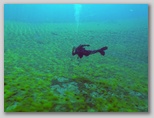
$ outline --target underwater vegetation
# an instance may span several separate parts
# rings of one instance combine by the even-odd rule
[[[76,39],[73,37],[77,33],[73,30],[75,26],[74,24],[36,24],[38,25],[24,23],[12,22],[5,22],[4,31],[4,76],[4,111],[7,112],[148,112],[148,58],[147,25],[143,23],[140,25],[129,24],[122,25],[116,24],[113,28],[111,24],[106,24],[84,23],[80,25],[79,33]],[[77,59],[77,57],[71,55],[72,47],[81,43],[90,43],[92,49],[96,49],[108,44],[109,49],[104,57],[99,54],[87,56],[81,59]]]

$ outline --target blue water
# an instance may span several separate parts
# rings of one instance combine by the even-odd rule
[[[50,4],[5,4],[4,7],[4,16],[5,20],[12,20],[17,21],[37,23],[40,22],[76,22],[76,18],[78,17],[80,22],[94,22],[113,21],[129,19],[141,19],[148,20],[148,5],[146,4],[98,4]]]

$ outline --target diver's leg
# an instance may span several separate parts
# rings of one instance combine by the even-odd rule
[[[91,50],[85,50],[84,53],[85,56],[89,56],[92,52]]]
[[[94,54],[98,52],[98,50],[92,50],[94,51],[90,50],[86,50],[84,53],[85,56],[90,56],[88,55]]]
[[[90,54],[94,54],[98,52],[98,50],[93,50],[93,52],[92,50]]]

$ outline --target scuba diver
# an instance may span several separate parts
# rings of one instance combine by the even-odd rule
[[[82,58],[84,56],[82,55],[87,56],[88,56],[92,54],[94,54],[98,52],[102,55],[104,56],[105,55],[105,51],[103,51],[108,49],[108,47],[106,46],[100,49],[96,50],[87,50],[83,47],[86,46],[91,46],[89,45],[82,45],[80,44],[77,48],[75,47],[72,48],[72,54],[73,56],[77,54],[79,58]]]

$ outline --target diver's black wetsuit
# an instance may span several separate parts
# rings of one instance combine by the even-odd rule
[[[89,45],[82,45],[80,44],[77,48],[73,47],[72,52],[72,54],[73,56],[77,54],[81,59],[83,56],[83,55],[88,56],[91,54],[97,53],[98,52],[102,55],[104,56],[105,54],[104,50],[108,49],[108,47],[106,46],[100,49],[96,50],[85,50],[84,46],[91,46]]]

